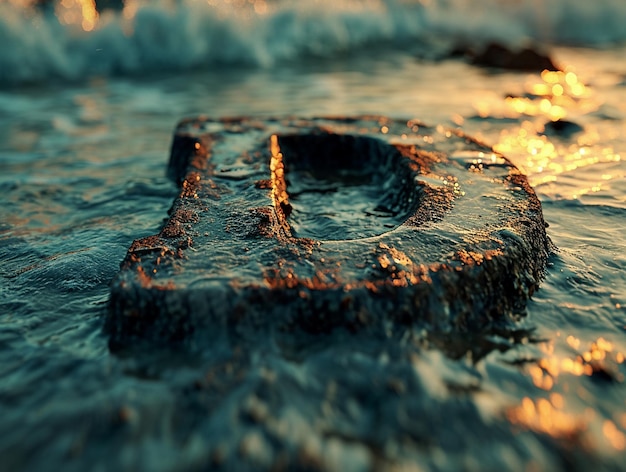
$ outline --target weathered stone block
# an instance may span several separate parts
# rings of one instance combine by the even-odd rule
[[[355,118],[283,119],[193,119],[180,122],[174,137],[168,174],[179,183],[181,189],[159,234],[133,242],[112,285],[106,328],[114,347],[141,339],[156,343],[180,341],[190,345],[203,344],[226,329],[262,336],[292,330],[319,333],[334,329],[379,330],[390,324],[422,325],[436,331],[484,330],[501,321],[518,315],[540,282],[550,249],[540,204],[524,175],[506,159],[487,146],[457,131],[428,127],[419,122],[366,116]]]

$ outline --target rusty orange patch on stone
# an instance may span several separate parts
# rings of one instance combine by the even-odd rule
[[[274,268],[265,270],[264,275],[264,279],[267,286],[272,289],[291,289],[296,288],[314,290],[324,290],[342,287],[341,281],[337,279],[337,275],[336,271],[330,270],[319,270],[311,277],[298,277],[295,273],[292,268],[284,268]]]
[[[446,160],[445,154],[440,152],[430,151],[423,150],[414,145],[394,144],[393,145],[403,157],[407,158],[411,163],[411,169],[418,172],[425,173],[431,173],[433,164],[442,162]]]
[[[137,278],[142,288],[148,289],[165,290],[174,290],[176,287],[174,283],[170,280],[165,283],[155,283],[152,277],[146,273],[142,266],[138,266],[136,269]]]
[[[201,174],[195,171],[191,171],[193,172],[189,172],[182,183],[182,187],[181,198],[198,198],[198,190],[200,186],[201,178]]]

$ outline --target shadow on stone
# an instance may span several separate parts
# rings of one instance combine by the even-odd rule
[[[421,187],[415,184],[416,173],[410,169],[409,163],[396,148],[374,138],[332,134],[287,135],[277,140],[283,155],[285,187],[290,209],[287,218],[294,236],[325,240],[347,240],[374,236],[387,232],[406,221],[418,205]]]

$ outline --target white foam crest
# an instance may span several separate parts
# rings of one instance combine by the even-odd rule
[[[49,78],[80,79],[93,75],[136,74],[159,70],[174,71],[184,69],[234,64],[267,67],[312,55],[325,56],[380,44],[390,47],[415,47],[420,40],[431,45],[435,42],[453,47],[460,43],[469,46],[495,40],[514,46],[528,40],[593,44],[626,40],[626,3],[621,0],[556,0],[549,2],[534,0],[429,0],[247,0],[127,0],[124,12],[104,11],[92,26],[85,28],[80,5],[93,5],[93,0],[74,0],[73,21],[60,6],[46,14],[24,5],[30,0],[5,0],[0,7],[0,83],[44,80]]]
[[[105,74],[188,68],[222,64],[249,64],[269,67],[281,60],[288,60],[311,54],[328,55],[339,50],[347,50],[369,42],[394,39],[404,18],[393,15],[392,11],[381,1],[351,2],[344,1],[286,2],[274,5],[264,13],[258,13],[251,7],[238,9],[226,8],[225,2],[210,3],[188,0],[176,7],[160,2],[145,3],[129,2],[135,11],[129,20],[106,11],[92,31],[84,31],[76,24],[64,24],[53,14],[44,15],[34,10],[9,4],[0,5],[0,39],[3,45],[0,51],[0,82],[38,80],[53,76],[72,79],[92,74]],[[422,11],[418,4],[408,10]]]

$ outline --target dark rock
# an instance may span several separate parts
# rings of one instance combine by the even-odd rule
[[[489,43],[483,51],[475,54],[470,53],[470,60],[472,64],[480,66],[516,71],[542,72],[544,70],[556,71],[560,70],[549,56],[535,49],[528,48],[524,48],[518,51],[512,50],[498,43]]]
[[[182,189],[160,234],[134,241],[112,285],[106,328],[113,348],[143,340],[154,343],[180,342],[192,346],[230,331],[247,336],[288,337],[297,332],[310,335],[336,330],[384,332],[388,326],[425,326],[432,332],[485,332],[507,319],[515,319],[539,284],[551,248],[538,199],[519,170],[488,147],[459,132],[429,128],[415,121],[395,121],[382,117],[264,120],[243,119],[214,120],[202,118],[183,121],[175,132],[169,170]]]
[[[550,121],[545,124],[542,133],[549,136],[556,136],[565,138],[569,138],[578,133],[582,132],[584,129],[582,126],[574,122],[566,120],[558,120],[554,121]]]

